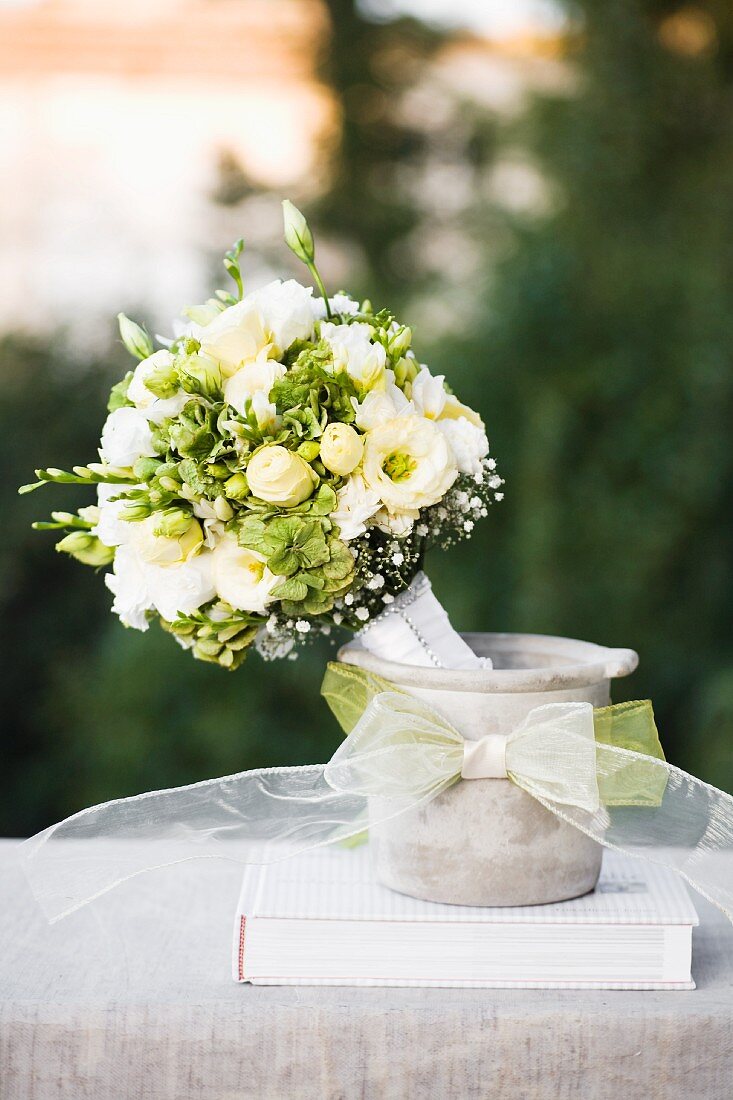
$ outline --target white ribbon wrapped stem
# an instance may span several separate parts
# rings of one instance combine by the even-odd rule
[[[326,844],[342,841],[435,797],[468,771],[473,778],[501,773],[556,814],[602,844],[673,866],[699,891],[733,919],[733,798],[659,759],[594,741],[593,707],[586,703],[560,703],[537,707],[502,742],[494,735],[468,746],[451,724],[426,704],[405,694],[386,691],[376,695],[327,765],[258,770],[110,802],[83,811],[42,832],[21,846],[21,858],[35,894],[49,919],[56,920],[136,874],[192,858],[217,856],[243,863],[268,863]],[[639,763],[655,777],[660,795],[658,804],[603,806],[598,786]],[[368,821],[369,796],[379,795],[380,815]]]

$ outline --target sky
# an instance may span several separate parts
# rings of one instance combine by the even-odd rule
[[[360,0],[361,9],[373,17],[388,19],[400,14],[409,14],[444,27],[465,27],[492,37],[509,37],[529,31],[554,31],[562,24],[562,15],[553,0]]]

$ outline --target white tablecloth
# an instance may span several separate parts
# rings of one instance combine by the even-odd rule
[[[658,992],[372,989],[240,986],[230,978],[231,923],[241,873],[235,865],[206,861],[165,872],[165,881],[141,878],[123,888],[137,917],[122,926],[109,918],[118,904],[114,893],[55,926],[46,926],[13,859],[13,841],[0,842],[0,1099],[5,1100],[252,1100],[474,1100],[650,1100],[729,1100],[733,1094],[733,928],[711,907],[696,898],[702,922],[694,937],[694,992]]]

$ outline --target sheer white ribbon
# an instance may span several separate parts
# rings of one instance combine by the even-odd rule
[[[438,795],[461,777],[465,765],[475,779],[497,770],[497,741],[492,742],[482,771],[474,743],[466,750],[463,737],[442,716],[420,700],[388,690],[376,695],[327,765],[263,769],[110,802],[81,811],[22,844],[21,857],[35,895],[50,921],[59,919],[126,880],[148,870],[199,857],[223,857],[242,863],[269,863],[318,846],[344,841]],[[670,865],[733,919],[733,798],[662,761],[630,750],[595,742],[592,706],[586,703],[559,703],[534,708],[502,745],[506,777],[554,813],[604,845]],[[645,794],[638,805],[604,806],[598,792],[610,788],[620,775],[638,777]],[[380,816],[369,818],[369,797],[379,795]],[[648,790],[659,792],[654,804],[649,805]]]

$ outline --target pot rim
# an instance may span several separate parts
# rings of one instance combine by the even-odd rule
[[[383,659],[366,650],[357,638],[340,648],[337,655],[339,661],[357,666],[402,686],[432,690],[470,692],[481,694],[499,693],[544,692],[580,687],[629,675],[638,666],[638,654],[630,649],[611,648],[588,642],[560,636],[520,633],[474,632],[461,635],[477,655],[509,660],[510,667],[488,669],[456,670],[408,665]],[[524,662],[518,667],[511,667],[512,659]],[[534,658],[540,662],[528,666],[525,662]]]

